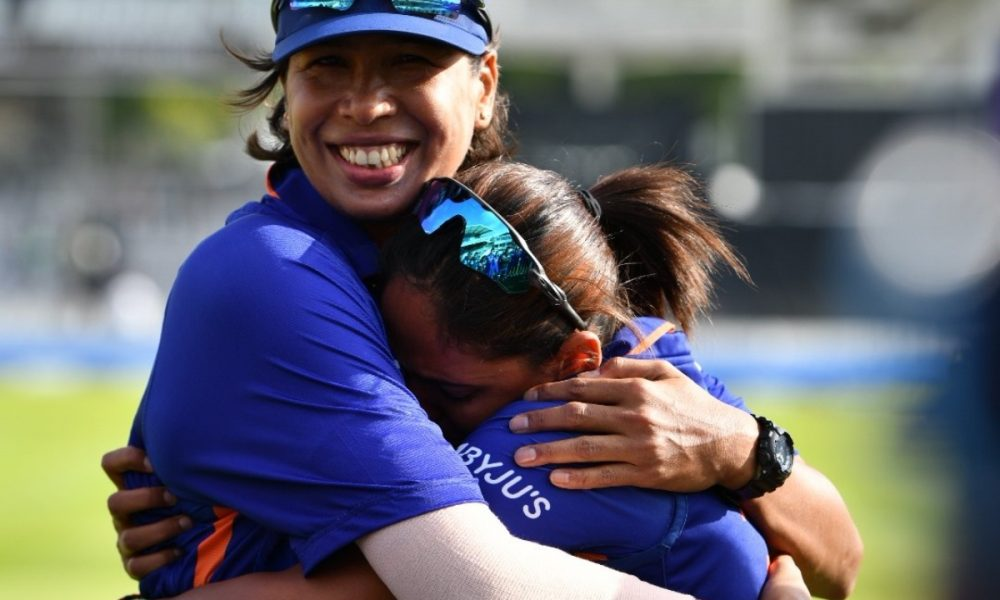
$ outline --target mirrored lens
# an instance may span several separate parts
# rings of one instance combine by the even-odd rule
[[[508,226],[494,213],[485,207],[476,199],[463,194],[449,194],[449,188],[442,186],[437,186],[427,191],[434,196],[423,204],[419,218],[424,232],[429,234],[435,232],[445,223],[459,217],[463,222],[464,228],[459,254],[460,263],[495,281],[506,293],[523,293],[531,287],[533,261],[519,243],[514,239]]]
[[[459,13],[461,6],[461,1],[420,0],[393,0],[393,4],[397,11],[424,14],[434,14],[438,15]]]
[[[393,0],[392,4],[397,11],[405,13],[426,14],[435,15],[454,14],[459,12],[461,7],[461,1],[429,0]],[[314,8],[325,8],[337,10],[346,10],[352,7],[354,0],[290,0],[289,6],[294,10]]]
[[[314,8],[325,8],[339,10],[348,10],[353,4],[355,0],[290,0],[289,5],[291,9],[296,10]]]

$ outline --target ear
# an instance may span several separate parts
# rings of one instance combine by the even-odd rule
[[[477,104],[477,109],[475,125],[476,130],[486,129],[492,121],[499,80],[498,56],[495,50],[490,50],[481,57],[478,78],[481,88]]]
[[[598,336],[590,331],[575,331],[562,345],[553,360],[559,379],[564,379],[586,371],[594,370],[600,366],[602,359],[601,345]]]

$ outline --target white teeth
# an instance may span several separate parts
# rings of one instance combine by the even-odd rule
[[[382,146],[367,148],[340,146],[339,153],[344,160],[354,165],[379,169],[393,166],[399,163],[407,153],[406,147],[401,144],[390,144]]]

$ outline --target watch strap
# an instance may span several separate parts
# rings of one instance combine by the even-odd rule
[[[724,489],[724,496],[736,503],[762,496],[780,487],[790,475],[794,453],[794,443],[792,437],[783,429],[764,417],[751,413],[757,422],[759,433],[755,448],[755,457],[756,463],[754,475],[746,485],[736,490]]]

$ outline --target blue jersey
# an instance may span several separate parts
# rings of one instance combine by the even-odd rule
[[[517,466],[512,458],[516,449],[526,444],[564,439],[574,434],[553,432],[524,435],[510,433],[508,425],[511,416],[558,403],[520,402],[508,405],[474,431],[458,449],[466,465],[478,479],[486,501],[514,535],[594,559],[610,567],[636,575],[647,582],[708,600],[756,600],[766,578],[769,559],[764,539],[740,512],[711,491],[686,494],[622,487],[584,491],[559,489],[549,482],[550,467],[525,469]],[[721,400],[745,410],[742,400],[728,393],[720,381],[703,373],[692,357],[684,333],[668,330],[669,325],[658,319],[637,319],[641,340],[626,327],[605,350],[608,357],[623,355],[639,349],[637,356],[664,358]]]
[[[180,268],[167,305],[163,332],[151,376],[133,425],[130,444],[145,448],[162,482],[182,500],[175,511],[192,515],[196,526],[181,537],[182,559],[144,578],[139,587],[147,597],[170,596],[199,585],[249,572],[275,570],[300,562],[307,574],[335,551],[363,535],[408,518],[451,505],[483,501],[477,483],[404,384],[388,345],[378,309],[363,279],[377,271],[378,249],[355,223],[329,206],[296,168],[278,176],[273,192],[233,213],[224,227],[201,243]],[[128,482],[134,487],[156,482],[133,473]]]

